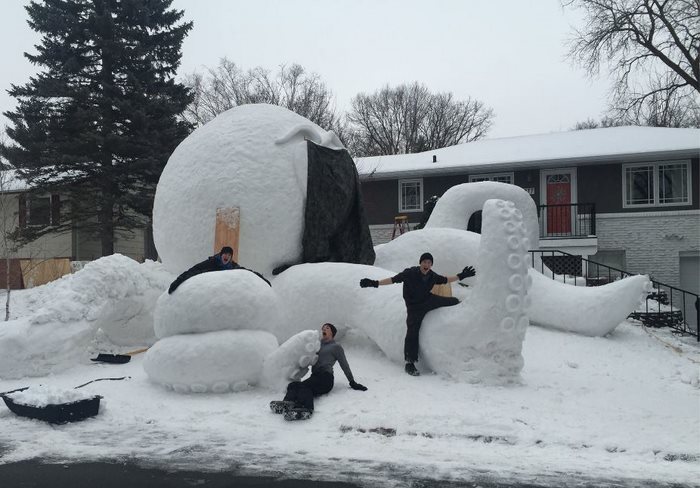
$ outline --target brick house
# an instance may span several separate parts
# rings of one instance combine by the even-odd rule
[[[697,293],[700,289],[700,208],[699,185],[700,130],[644,127],[614,127],[478,141],[416,154],[360,158],[356,162],[362,183],[363,198],[375,245],[390,240],[396,216],[406,216],[412,229],[424,217],[424,202],[432,196],[439,196],[452,186],[462,183],[489,180],[515,184],[527,190],[538,205],[540,217],[540,248],[561,250],[635,273],[649,274],[659,281]]]

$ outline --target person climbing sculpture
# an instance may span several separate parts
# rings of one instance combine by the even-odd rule
[[[321,344],[318,354],[318,359],[312,367],[312,372],[309,378],[303,381],[295,381],[288,384],[286,394],[283,400],[270,402],[270,408],[275,413],[284,415],[285,420],[303,420],[311,417],[314,409],[314,398],[330,392],[334,385],[333,367],[337,361],[340,365],[353,390],[366,391],[367,387],[356,382],[346,359],[343,347],[334,340],[337,330],[333,324],[327,323],[321,327]]]
[[[380,280],[374,280],[367,278],[360,279],[360,287],[364,288],[397,283],[403,283],[403,296],[407,310],[407,317],[406,321],[407,329],[404,345],[405,371],[412,376],[419,376],[420,374],[415,365],[418,359],[420,327],[425,316],[429,311],[442,307],[455,305],[459,303],[458,298],[439,296],[431,293],[433,286],[452,282],[475,276],[475,271],[473,267],[467,266],[459,273],[453,276],[447,277],[438,274],[432,271],[433,256],[427,252],[420,255],[419,266],[407,268],[393,277]]]
[[[193,266],[181,274],[173,281],[168,290],[168,294],[172,294],[183,282],[196,275],[208,272],[229,270],[236,269],[248,269],[241,266],[233,260],[233,249],[229,246],[223,246],[220,252]],[[252,272],[258,276],[271,286],[270,282],[259,273],[252,270],[247,270]]]

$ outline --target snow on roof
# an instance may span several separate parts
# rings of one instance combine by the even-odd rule
[[[19,177],[15,169],[6,169],[4,170],[0,169],[0,193],[4,193],[19,192],[27,190],[29,186],[26,181]]]
[[[380,179],[401,176],[457,173],[465,170],[494,171],[534,165],[540,166],[587,163],[598,161],[622,161],[661,155],[676,157],[698,156],[700,152],[700,129],[625,126],[619,127],[603,128],[534,135],[482,140],[419,153],[387,156],[355,158],[358,171],[363,179],[372,178]]]

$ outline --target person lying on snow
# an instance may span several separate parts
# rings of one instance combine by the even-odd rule
[[[433,256],[427,252],[422,254],[419,260],[419,266],[409,267],[393,277],[380,280],[373,280],[366,278],[360,279],[360,287],[364,288],[397,283],[403,283],[403,296],[407,309],[407,332],[405,337],[404,352],[406,364],[405,371],[412,376],[420,375],[414,364],[418,359],[420,327],[425,316],[429,311],[446,306],[452,306],[460,303],[457,298],[440,296],[430,293],[435,284],[445,284],[464,279],[475,275],[474,267],[468,266],[455,276],[445,277],[432,271],[433,261]]]
[[[224,246],[219,253],[209,257],[205,260],[195,265],[180,275],[173,281],[168,290],[168,293],[171,294],[184,282],[188,279],[199,274],[216,271],[221,271],[235,269],[248,269],[241,266],[233,260],[233,249],[229,246]],[[247,270],[252,272],[262,279],[271,287],[271,283],[259,273],[252,270]]]
[[[289,383],[284,400],[270,402],[270,408],[275,413],[284,415],[285,420],[302,420],[310,418],[314,409],[314,398],[332,391],[334,384],[333,366],[338,361],[353,390],[366,391],[367,387],[355,382],[344,352],[343,347],[334,340],[337,330],[333,324],[327,323],[321,327],[322,338],[317,362],[313,365],[311,377],[301,382],[297,381]]]

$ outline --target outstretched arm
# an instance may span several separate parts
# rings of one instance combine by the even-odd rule
[[[348,380],[350,387],[355,390],[362,391],[366,391],[367,387],[358,383],[355,381],[344,353],[344,349],[338,344],[335,345],[334,355],[345,375]]]
[[[380,280],[372,280],[368,278],[364,278],[360,280],[360,287],[364,288],[371,287],[375,287],[375,288],[379,286],[393,284],[392,278],[388,278]]]
[[[369,287],[373,287],[377,288],[378,286],[387,285],[403,282],[405,276],[404,271],[392,277],[379,280],[372,280],[368,278],[364,278],[360,280],[360,287],[365,288]]]
[[[439,280],[445,279],[447,283],[451,283],[456,281],[460,281],[468,277],[475,276],[475,271],[473,267],[468,266],[463,269],[463,271],[452,276],[444,277],[440,277],[438,280],[438,284],[442,284]]]

